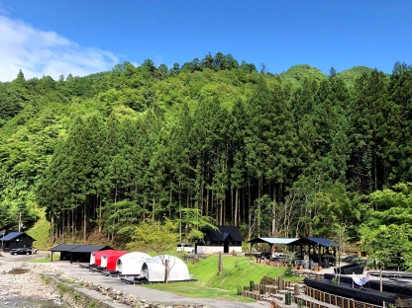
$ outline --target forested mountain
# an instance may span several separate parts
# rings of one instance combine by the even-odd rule
[[[218,53],[180,65],[156,67],[150,59],[138,67],[126,62],[109,71],[84,77],[62,76],[57,82],[50,77],[26,80],[22,71],[13,82],[0,83],[0,229],[17,229],[19,213],[28,228],[37,220],[40,211],[43,207],[52,226],[51,239],[86,238],[92,230],[111,240],[129,241],[135,227],[143,220],[162,221],[167,218],[180,222],[184,233],[190,240],[192,230],[211,220],[216,224],[239,226],[248,236],[295,236],[304,235],[332,237],[344,234],[354,239],[358,238],[358,227],[394,223],[411,223],[412,211],[411,197],[412,161],[412,67],[397,62],[391,75],[370,69],[359,69],[337,73],[333,68],[328,76],[307,65],[295,66],[283,74],[275,75],[259,72],[253,64],[240,63],[230,55]]]

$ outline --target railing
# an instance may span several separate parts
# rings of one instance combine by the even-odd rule
[[[329,304],[343,308],[382,308],[383,306],[376,305],[368,303],[357,301],[353,299],[348,298],[325,292],[308,286],[306,286],[305,293],[306,295],[324,303]]]

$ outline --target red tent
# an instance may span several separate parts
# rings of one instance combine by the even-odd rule
[[[119,251],[112,250],[108,251],[103,251],[106,252],[102,254],[101,261],[101,267],[105,268],[108,271],[115,271],[116,269],[117,260],[122,256],[128,253],[129,252],[123,251]]]
[[[101,259],[102,255],[107,253],[109,251],[115,251],[111,249],[109,250],[95,251],[91,253],[90,259],[90,263],[91,265],[96,264],[94,265],[100,266],[101,264]]]

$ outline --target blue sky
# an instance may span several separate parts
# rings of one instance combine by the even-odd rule
[[[309,64],[327,73],[333,66],[338,72],[361,64],[390,73],[396,60],[412,64],[412,1],[406,0],[387,1],[383,0],[241,0],[234,1],[214,0],[191,1],[187,0],[116,0],[0,0],[0,81],[13,80],[17,74],[18,69],[22,69],[27,78],[49,75],[56,79],[62,74],[84,75],[113,68],[115,64],[129,61],[137,65],[150,58],[158,65],[164,63],[170,67],[176,62],[182,64],[196,57],[203,58],[205,54],[219,52],[230,53],[238,60],[256,64],[259,69],[263,62],[269,72],[280,73],[297,64]]]

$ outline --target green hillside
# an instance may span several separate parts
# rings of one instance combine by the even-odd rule
[[[395,225],[409,230],[411,207],[412,157],[410,148],[412,120],[412,67],[397,62],[391,75],[361,67],[328,76],[308,65],[298,65],[277,76],[257,71],[255,66],[244,61],[240,63],[229,54],[218,53],[169,68],[149,60],[138,66],[127,62],[117,65],[110,71],[83,77],[66,76],[56,81],[49,77],[26,79],[21,70],[14,81],[0,84],[0,230],[15,231],[21,215],[24,229],[41,238],[45,247],[59,241],[108,243],[116,247],[135,247],[134,243],[144,243],[146,239],[135,239],[146,222],[156,222],[159,226],[172,221],[171,233],[183,241],[192,242],[202,236],[201,229],[209,225],[236,225],[246,238],[260,236],[294,237],[300,235],[327,237],[338,242],[361,240],[366,249],[376,250],[367,236],[379,227]]]
[[[306,64],[302,65],[295,65],[290,68],[285,72],[279,75],[281,79],[295,87],[301,84],[305,80],[309,80],[319,82],[327,79],[327,76],[318,69]]]
[[[343,80],[348,87],[353,87],[355,83],[356,80],[364,74],[370,74],[373,69],[363,66],[357,66],[352,68],[351,68],[338,73],[337,76]]]

